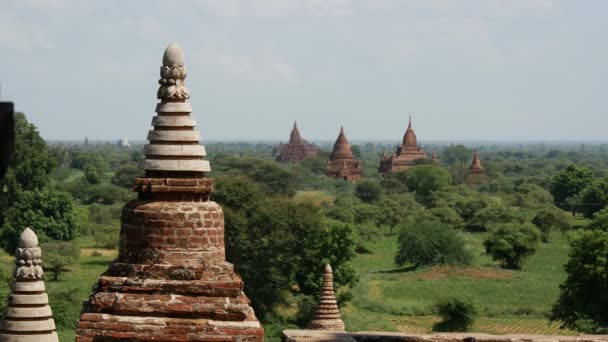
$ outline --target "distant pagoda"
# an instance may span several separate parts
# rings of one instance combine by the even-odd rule
[[[333,152],[329,156],[326,174],[327,176],[335,178],[341,178],[348,181],[353,181],[361,179],[362,173],[361,162],[355,159],[351,150],[351,146],[345,134],[343,127],[341,127],[340,132],[334,146]]]
[[[263,341],[264,331],[243,291],[244,283],[225,258],[224,231],[224,216],[221,206],[208,199],[213,190],[213,179],[208,177],[210,167],[194,121],[188,91],[183,83],[187,74],[181,49],[172,42],[164,52],[156,114],[152,121],[153,130],[148,133],[149,144],[144,147],[145,160],[140,163],[139,168],[145,170],[145,176],[134,179],[138,198],[127,203],[122,210],[119,249],[118,257],[99,278],[88,300],[84,303],[77,329],[77,342],[115,341]]]
[[[273,155],[277,161],[285,163],[297,163],[308,157],[316,156],[320,149],[314,144],[308,142],[302,138],[297,126],[297,122],[294,122],[294,125],[290,134],[290,141],[286,144],[281,143],[278,147],[273,150]]]
[[[3,319],[0,323],[0,341],[5,342],[58,342],[58,337],[47,295],[43,279],[42,258],[41,249],[38,245],[38,239],[36,235],[30,228],[26,228],[20,235],[15,255],[16,259],[16,264],[14,272],[14,281],[11,285],[12,291],[8,299],[8,304],[3,315]]]
[[[469,168],[469,172],[467,176],[466,183],[468,185],[474,187],[478,186],[486,181],[486,174],[484,169],[482,166],[479,158],[477,149],[475,149],[473,159],[470,167]]]
[[[415,165],[416,161],[419,160],[427,159],[427,156],[425,152],[417,143],[417,138],[412,126],[411,116],[410,116],[407,130],[403,138],[402,144],[397,147],[395,151],[390,157],[385,154],[383,156],[379,166],[379,173],[385,173],[394,172],[406,170]]]
[[[319,301],[313,315],[313,318],[309,324],[309,329],[320,330],[345,331],[345,326],[341,318],[334,291],[333,282],[333,271],[330,265],[328,264],[324,267],[323,282],[320,292]]]

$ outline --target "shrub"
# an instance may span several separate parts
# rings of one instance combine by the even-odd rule
[[[550,231],[558,229],[564,231],[570,228],[569,224],[562,213],[556,210],[552,210],[547,208],[543,208],[537,212],[532,221],[533,224],[540,229],[541,233],[541,238],[544,243],[549,242],[549,235]]]
[[[52,281],[57,281],[62,272],[69,270],[65,267],[74,263],[79,259],[80,254],[80,250],[77,246],[70,242],[56,241],[45,243],[43,243],[41,247],[44,252],[43,259],[43,267],[45,271],[50,271],[53,275]]]
[[[436,220],[426,220],[421,222],[411,223],[403,226],[398,239],[398,250],[395,256],[395,262],[398,266],[402,266],[410,262],[416,266],[426,266],[442,264],[459,265],[470,265],[472,258],[471,254],[465,249],[465,243],[462,237],[455,231],[448,226]]]
[[[502,267],[513,269],[519,269],[526,258],[535,252],[540,239],[540,231],[534,226],[525,222],[525,224],[507,224],[500,226],[483,242],[486,249],[486,253],[491,255],[493,259],[499,261]]]
[[[478,312],[473,303],[469,300],[454,297],[440,300],[434,306],[437,313],[441,318],[441,321],[433,326],[433,330],[436,331],[463,332],[468,331],[476,318]]]
[[[439,219],[443,223],[454,227],[458,227],[462,226],[463,222],[462,218],[459,215],[454,209],[447,207],[443,207],[439,208],[431,208],[429,211],[431,215]]]

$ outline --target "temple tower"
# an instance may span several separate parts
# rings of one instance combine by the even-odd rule
[[[478,153],[477,149],[475,149],[473,159],[470,167],[469,168],[469,173],[466,180],[467,185],[474,187],[476,187],[485,182],[486,178],[486,174],[484,169],[481,164]]]
[[[386,173],[406,170],[415,165],[416,161],[428,158],[425,152],[418,144],[416,134],[413,129],[411,117],[410,115],[408,126],[400,146],[399,144],[391,157],[381,160],[378,170],[381,173]]]
[[[343,322],[340,317],[340,313],[335,296],[333,285],[333,272],[331,267],[328,263],[324,268],[323,279],[323,283],[318,304],[313,315],[313,319],[309,324],[309,329],[322,330],[345,331],[345,327]]]
[[[327,176],[337,178],[343,178],[344,180],[353,181],[361,179],[362,173],[361,162],[355,159],[352,153],[350,144],[345,134],[343,127],[341,127],[340,132],[334,146],[333,152],[329,156],[326,174]]]
[[[16,266],[14,272],[14,281],[11,285],[12,292],[8,298],[8,304],[3,315],[3,319],[0,323],[0,341],[7,342],[58,342],[58,337],[56,331],[51,309],[48,303],[48,297],[45,291],[45,284],[42,279],[43,273],[41,257],[42,257],[41,249],[38,245],[38,238],[30,228],[26,228],[20,236],[15,254],[16,258]]]
[[[93,292],[83,306],[77,329],[77,342],[102,341],[262,341],[264,332],[243,290],[243,282],[225,258],[224,241],[224,222],[222,208],[208,198],[213,190],[213,180],[206,175],[210,170],[195,122],[191,115],[192,109],[184,82],[187,75],[182,50],[172,42],[164,53],[157,96],[160,101],[156,107],[157,116],[152,119],[153,130],[148,133],[149,144],[144,147],[145,159],[138,166],[145,171],[145,176],[134,179],[139,199],[128,202],[122,210],[119,254],[95,285]]]
[[[308,142],[301,137],[300,132],[297,126],[297,122],[294,121],[294,125],[290,134],[290,141],[286,144],[281,144],[273,150],[273,155],[277,161],[285,163],[296,163],[308,157],[316,156],[320,149],[314,144]]]

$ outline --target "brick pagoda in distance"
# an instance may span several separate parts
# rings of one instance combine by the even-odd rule
[[[182,52],[177,45],[171,43],[164,53],[156,113],[152,121],[153,130],[148,133],[149,144],[144,147],[145,160],[141,162],[140,169],[145,170],[145,176],[135,180],[138,199],[128,202],[122,210],[119,255],[98,280],[88,300],[84,302],[77,328],[77,342],[110,341],[262,341],[264,332],[243,290],[243,282],[225,259],[224,240],[224,222],[222,208],[209,198],[213,188],[213,180],[205,175],[210,171],[204,147],[199,144],[200,136],[195,127],[188,91],[183,84],[187,74]]]
[[[478,154],[477,150],[475,150],[473,158],[466,181],[466,184],[472,187],[476,187],[482,184],[486,181],[486,174],[484,169],[481,164]]]
[[[386,173],[406,170],[415,165],[415,161],[427,158],[426,152],[418,145],[416,135],[412,127],[411,117],[410,115],[408,127],[404,136],[402,144],[396,148],[395,152],[389,157],[384,155],[380,161],[379,170],[380,173]]]
[[[302,138],[297,126],[297,122],[294,122],[294,125],[290,135],[290,141],[286,144],[281,144],[273,150],[273,155],[277,161],[285,163],[297,163],[308,157],[316,156],[320,149],[314,144],[308,142]]]
[[[328,177],[341,178],[348,181],[353,181],[361,179],[362,173],[361,162],[355,159],[351,150],[351,145],[350,145],[342,127],[341,127],[339,135],[334,145],[333,151],[329,156],[326,174]]]

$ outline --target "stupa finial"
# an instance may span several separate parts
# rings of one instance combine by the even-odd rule
[[[340,313],[335,296],[333,285],[333,272],[331,267],[328,263],[324,268],[323,275],[323,282],[320,293],[319,301],[313,315],[313,319],[309,324],[309,329],[320,330],[344,331],[345,327],[343,322],[340,317]]]
[[[177,44],[172,42],[166,49],[163,55],[163,64],[160,69],[160,75],[161,77],[159,81],[160,86],[157,93],[157,98],[161,99],[164,102],[182,102],[190,97],[189,92],[184,83],[187,76],[187,71],[184,65],[184,56],[182,50]]]

